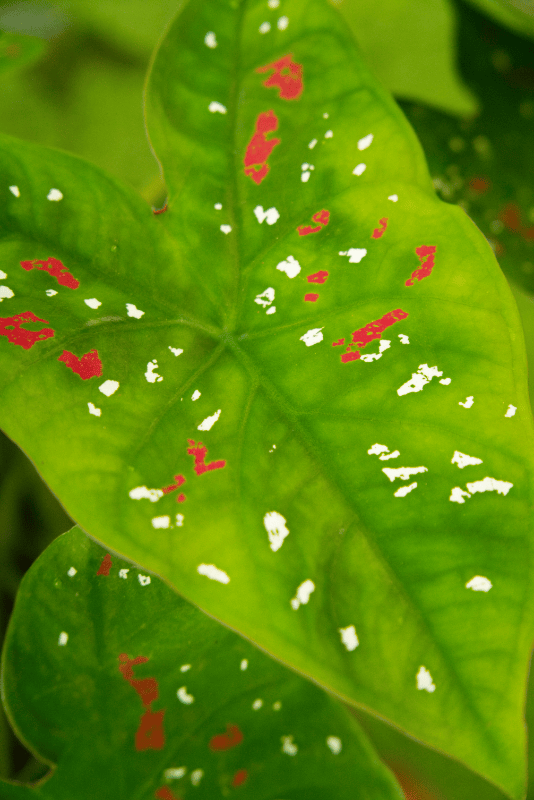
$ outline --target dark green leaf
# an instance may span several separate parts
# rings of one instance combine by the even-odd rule
[[[316,687],[292,673],[176,596],[162,581],[104,551],[77,528],[56,539],[25,575],[9,628],[3,656],[3,698],[14,727],[29,747],[56,769],[31,795],[39,798],[119,800],[217,798],[239,791],[239,798],[259,800],[281,796],[305,800],[399,799],[403,796],[390,773],[383,767],[357,724],[341,706]],[[0,798],[24,796],[22,788],[10,790],[0,783]]]
[[[363,66],[342,21],[322,0],[284,0],[283,9],[260,2],[190,2],[161,45],[147,90],[148,127],[169,187],[168,210],[155,218],[145,204],[89,166],[62,154],[4,139],[0,167],[3,188],[1,262],[12,297],[5,297],[5,333],[0,344],[3,426],[31,457],[73,517],[97,539],[167,578],[183,595],[298,670],[478,771],[514,797],[521,797],[525,783],[522,711],[533,623],[528,597],[532,491],[532,429],[519,320],[509,289],[485,240],[461,210],[436,200],[418,143],[400,113]],[[244,172],[244,159],[256,125],[278,123],[266,178],[258,184]],[[26,311],[38,317],[39,341],[17,327]],[[385,338],[368,342],[362,330],[377,320]],[[269,66],[285,57],[296,83]],[[57,281],[56,263],[57,258],[75,278]]]

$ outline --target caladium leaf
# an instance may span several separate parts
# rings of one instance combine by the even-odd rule
[[[15,730],[42,759],[58,766],[28,796],[47,798],[113,798],[178,800],[224,797],[235,791],[242,798],[302,797],[400,800],[403,796],[392,775],[381,763],[357,723],[336,700],[285,668],[177,596],[162,580],[107,553],[77,528],[60,537],[38,558],[23,580],[6,639],[3,656],[3,698]],[[0,797],[16,797],[28,787],[0,785]]]
[[[369,76],[340,17],[321,0],[206,1],[187,4],[159,48],[147,90],[147,125],[170,191],[166,208],[154,216],[142,201],[82,161],[4,138],[0,170],[5,200],[1,212],[2,326],[2,424],[33,460],[74,519],[107,546],[167,578],[183,595],[297,670],[462,762],[517,798],[526,783],[522,711],[532,626],[529,549],[531,532],[532,434],[520,324],[509,289],[485,240],[461,210],[436,199],[419,145],[395,104]]]

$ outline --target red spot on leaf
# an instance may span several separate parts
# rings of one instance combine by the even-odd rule
[[[482,176],[477,176],[472,178],[469,182],[469,189],[474,193],[480,195],[486,193],[491,187],[490,179]]]
[[[224,751],[232,748],[240,744],[243,740],[243,735],[238,726],[231,724],[227,724],[227,729],[226,733],[216,735],[209,741],[209,748],[213,751]]]
[[[153,213],[154,215],[158,215],[163,213],[167,211],[168,207],[167,203],[165,203],[163,207],[159,209],[153,209]]]
[[[277,61],[262,67],[257,68],[257,73],[273,72],[263,83],[266,88],[275,87],[279,89],[279,97],[286,100],[293,100],[299,98],[303,90],[303,66],[292,61],[292,54],[288,54]]]
[[[44,328],[39,331],[33,331],[27,330],[21,327],[24,323],[39,322],[49,324],[46,320],[40,319],[29,311],[10,317],[4,318],[0,318],[0,335],[7,337],[9,342],[23,347],[28,350],[38,341],[44,340],[55,335],[55,331],[50,328]]]
[[[385,231],[387,227],[388,222],[388,218],[380,218],[379,223],[380,227],[374,229],[372,234],[372,238],[376,239],[381,238]]]
[[[64,350],[58,360],[63,362],[84,380],[87,380],[93,377],[101,377],[103,370],[102,363],[95,348],[79,358],[69,351]]]
[[[159,695],[158,683],[156,679],[152,677],[130,680],[129,682],[139,696],[144,706],[149,707],[153,701],[157,700]]]
[[[58,284],[73,289],[77,289],[81,283],[70,273],[68,268],[64,266],[62,262],[55,258],[51,257],[46,260],[27,260],[19,262],[22,268],[29,271],[35,268],[40,270],[44,270],[57,279]]]
[[[326,271],[322,270],[308,276],[307,277],[307,281],[310,283],[324,284],[330,274]]]
[[[347,348],[347,352],[341,355],[341,362],[346,363],[359,359],[361,354],[358,350],[353,350],[354,345],[358,348],[363,348],[372,341],[376,339],[380,339],[381,335],[384,330],[397,322],[407,317],[408,313],[400,309],[397,309],[387,313],[382,317],[353,332],[351,344]],[[332,345],[336,346],[341,344],[345,341],[342,339]]]
[[[522,225],[520,208],[515,204],[511,203],[504,207],[498,216],[508,230],[515,232],[520,232]]]
[[[162,489],[163,494],[167,494],[178,489],[182,485],[184,484],[186,479],[182,474],[174,476],[175,483],[163,488]]]
[[[109,576],[110,570],[112,566],[112,560],[109,553],[104,557],[96,574],[97,575]]]
[[[323,226],[327,226],[329,222],[330,212],[326,210],[322,210],[317,212],[312,216],[312,220],[317,224],[317,227],[307,226],[301,226],[296,229],[300,236],[302,236],[317,232],[321,230]]]
[[[272,110],[266,112],[261,112],[257,117],[254,133],[247,147],[244,159],[245,175],[250,176],[255,183],[259,185],[266,176],[270,169],[266,162],[275,146],[279,145],[281,140],[277,138],[267,139],[265,135],[278,129],[278,119]]]
[[[199,441],[197,446],[194,440],[187,440],[190,446],[187,450],[188,454],[195,457],[194,470],[198,476],[206,472],[224,468],[227,461],[221,460],[205,464],[205,460],[207,453],[207,448]]]
[[[247,781],[248,777],[248,771],[245,769],[241,769],[236,772],[233,778],[231,786],[234,788],[236,788],[242,785]]]
[[[316,302],[319,298],[319,294],[313,293],[309,293],[304,296],[304,301],[311,302]]]
[[[534,227],[530,227],[532,228],[523,229],[521,233],[522,237],[528,241],[530,241],[534,240]]]
[[[345,353],[341,355],[341,362],[344,363],[360,359],[361,355],[358,349],[357,351],[353,351]]]
[[[164,786],[155,791],[155,795],[156,800],[179,800],[181,799],[175,796],[172,792],[169,787]]]
[[[134,680],[133,667],[139,664],[145,663],[149,660],[147,657],[139,656],[133,659],[129,659],[128,655],[123,653],[119,655],[119,670],[127,682]]]
[[[163,718],[165,713],[165,709],[155,712],[147,709],[141,718],[139,726],[135,738],[135,749],[139,752],[147,750],[162,750],[165,744],[165,737],[163,727]]]
[[[413,272],[410,278],[405,283],[406,286],[414,286],[414,280],[420,281],[430,275],[435,265],[434,262],[434,258],[436,251],[436,246],[423,245],[415,249],[415,251],[420,260],[421,266]]]
[[[177,498],[177,502],[182,503],[186,500],[186,498],[185,494],[181,493]]]
[[[337,341],[332,343],[332,346],[339,346],[344,344],[345,339],[343,338],[342,338]]]

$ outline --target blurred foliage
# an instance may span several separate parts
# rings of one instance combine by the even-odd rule
[[[528,38],[534,36],[534,3],[530,0],[445,0],[389,0],[379,15],[375,3],[345,0],[339,5],[377,76],[396,96],[422,142],[437,191],[444,200],[461,205],[491,242],[502,268],[511,283],[522,318],[530,363],[534,363],[534,178],[534,46]],[[0,129],[5,133],[74,152],[88,159],[139,190],[155,207],[161,204],[166,193],[145,135],[141,96],[149,57],[163,30],[181,4],[179,0],[58,0],[54,3],[28,1],[0,3]],[[0,632],[3,636],[20,578],[37,556],[57,536],[73,524],[22,452],[2,434],[0,441]],[[461,800],[473,797],[496,800],[503,796],[456,764],[375,720],[360,713],[358,718],[387,763],[405,780],[408,796],[422,800],[432,797]],[[0,709],[0,776],[36,781],[42,768],[17,745]],[[534,714],[534,698],[529,694],[529,715]],[[530,377],[531,399],[534,395],[534,368]]]

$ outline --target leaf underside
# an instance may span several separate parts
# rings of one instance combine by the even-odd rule
[[[187,5],[169,30],[153,62],[146,95],[147,125],[169,192],[166,209],[155,215],[139,198],[92,167],[70,156],[2,138],[0,268],[5,272],[0,343],[2,427],[27,453],[75,520],[105,545],[162,576],[188,599],[300,672],[464,763],[517,798],[526,783],[522,713],[532,622],[529,597],[532,434],[521,329],[509,289],[485,240],[461,210],[436,200],[419,145],[397,107],[367,72],[339,16],[321,0],[261,3],[206,0]]]

